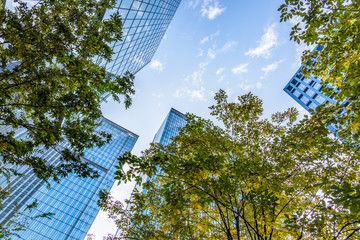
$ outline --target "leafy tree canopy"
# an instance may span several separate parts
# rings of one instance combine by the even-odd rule
[[[124,182],[135,179],[141,188],[134,192],[128,203],[127,209],[104,193],[100,195],[102,209],[108,211],[110,217],[114,219],[119,229],[122,239],[250,239],[254,240],[287,239],[344,239],[349,236],[360,237],[358,217],[360,213],[358,201],[359,193],[359,153],[348,144],[329,136],[328,130],[312,118],[306,117],[296,123],[298,112],[293,108],[272,115],[271,120],[262,118],[262,101],[251,93],[238,97],[237,102],[228,102],[226,93],[221,90],[215,96],[216,104],[210,107],[212,115],[222,122],[224,128],[217,127],[214,123],[191,114],[187,114],[187,124],[168,146],[154,144],[139,157],[129,154],[120,158],[116,179]],[[150,181],[142,182],[141,175],[150,176]],[[121,170],[121,166],[126,163],[130,166],[127,171]]]
[[[46,180],[51,177],[56,180],[72,172],[83,177],[96,177],[97,173],[80,160],[84,149],[102,145],[110,139],[110,135],[103,133],[93,133],[101,115],[100,104],[106,94],[110,94],[118,102],[122,97],[127,108],[131,103],[131,96],[134,92],[133,85],[133,77],[129,72],[123,76],[117,76],[106,72],[104,67],[97,65],[94,60],[99,58],[110,61],[113,52],[109,45],[115,41],[120,41],[122,24],[120,16],[115,12],[108,21],[102,21],[98,18],[106,9],[113,8],[116,0],[42,0],[30,9],[25,2],[16,1],[17,5],[14,11],[0,9],[0,129],[0,144],[1,160],[0,173],[8,176],[16,172],[4,166],[13,166],[26,165],[32,168],[34,172],[39,178]],[[57,166],[48,164],[46,159],[40,158],[41,154],[35,154],[52,148],[59,152],[61,160]],[[26,129],[26,136],[21,138],[17,137],[16,132],[20,129]],[[61,148],[56,146],[65,140],[69,143]]]
[[[299,44],[303,43],[309,45],[315,44],[326,47],[321,51],[304,51],[302,59],[303,63],[310,63],[313,59],[317,59],[315,64],[308,64],[303,70],[303,74],[308,77],[312,75],[322,80],[324,86],[328,86],[322,91],[328,96],[333,96],[337,103],[335,104],[328,104],[316,109],[320,118],[328,125],[332,123],[337,124],[338,134],[341,138],[358,143],[360,134],[360,38],[358,37],[360,26],[360,5],[359,1],[338,0],[285,0],[278,10],[281,12],[280,21],[293,21],[297,22],[292,28],[289,38]]]

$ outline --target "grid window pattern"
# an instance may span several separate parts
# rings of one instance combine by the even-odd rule
[[[52,219],[40,218],[30,221],[25,231],[20,232],[20,238],[15,237],[12,239],[84,239],[99,210],[96,204],[98,197],[98,193],[101,189],[110,190],[114,182],[116,160],[118,156],[132,150],[138,136],[102,117],[100,126],[97,128],[97,132],[104,131],[112,134],[112,141],[100,148],[86,149],[83,161],[88,162],[91,167],[98,171],[100,177],[95,179],[87,178],[80,178],[73,175],[63,179],[58,183],[50,181],[51,189],[49,190],[46,184],[38,179],[29,168],[23,168],[21,172],[26,176],[22,177],[14,177],[11,181],[13,190],[11,196],[5,200],[5,207],[0,213],[0,222],[6,223],[13,211],[16,202],[20,211],[37,198],[38,206],[29,216],[34,216],[42,213],[51,212],[56,213]],[[55,150],[50,150],[43,153],[43,157],[47,159],[49,163],[60,164],[59,155]],[[68,143],[64,142],[61,147],[65,147]],[[4,183],[4,179],[0,179],[0,184]]]
[[[321,83],[316,77],[310,76],[310,79],[305,79],[301,74],[302,68],[305,66],[301,66],[294,76],[290,79],[289,83],[285,86],[284,91],[298,103],[308,111],[311,109],[316,109],[316,107],[322,104],[327,102],[331,102],[335,103],[335,100],[331,97],[325,96],[322,92],[323,87]],[[331,124],[326,127],[335,134],[337,126],[335,124]],[[348,103],[345,100],[343,104]],[[318,45],[317,49],[320,47]]]
[[[186,119],[185,115],[178,111],[172,108],[159,129],[154,138],[153,142],[158,142],[164,145],[168,145],[172,140],[173,137],[177,136],[179,132],[179,128],[183,127],[186,123]]]
[[[147,64],[150,62],[164,35],[181,1],[182,0],[117,0],[115,9],[107,10],[103,19],[107,21],[114,12],[119,12],[123,22],[123,37],[121,42],[116,42],[112,43],[112,48],[114,53],[110,62],[100,59],[98,60],[101,65],[105,66],[107,71],[115,74],[120,75],[128,71],[135,74]]]
[[[167,145],[171,142],[173,137],[176,137],[179,133],[179,128],[184,127],[186,124],[186,116],[182,113],[174,109],[172,107],[169,113],[166,117],[156,134],[153,140],[153,143],[159,143],[163,145]],[[142,177],[143,181],[149,181],[150,179],[148,176],[144,175]],[[138,184],[134,187],[139,190],[141,189]],[[117,231],[116,236],[117,236],[121,235],[119,231]],[[159,168],[156,170],[161,171]]]
[[[289,95],[297,102],[308,111],[310,109],[314,109],[318,106],[324,103],[325,101],[334,102],[334,100],[329,97],[325,96],[321,91],[322,90],[322,86],[319,80],[311,75],[310,79],[305,79],[301,74],[303,65],[290,80],[288,84],[285,86],[284,91]]]

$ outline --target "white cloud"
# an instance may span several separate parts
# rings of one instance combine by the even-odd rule
[[[270,58],[271,56],[272,51],[274,47],[278,45],[278,36],[275,30],[276,26],[276,24],[271,24],[273,25],[267,26],[264,30],[266,31],[259,42],[259,44],[256,48],[252,49],[250,49],[244,54],[254,57],[259,57]]]
[[[221,74],[224,70],[224,68],[222,67],[220,68],[216,71],[217,76],[218,75]]]
[[[237,43],[237,41],[229,41],[225,43],[225,44],[220,50],[221,53],[224,53],[230,50],[232,50],[232,49]]]
[[[260,79],[264,79],[269,73],[274,71],[279,67],[277,66],[285,60],[284,59],[277,61],[266,66],[260,69],[264,72],[264,75],[260,77]]]
[[[199,57],[203,56],[204,52],[204,50],[200,48],[199,51],[199,56],[198,54]]]
[[[252,87],[253,89],[253,85],[244,83],[241,83],[237,86],[239,86],[239,88],[245,91],[247,91],[251,89]]]
[[[203,44],[209,41],[209,36],[207,36],[201,40],[200,43]]]
[[[217,0],[204,0],[203,3],[201,10],[201,14],[204,18],[206,16],[209,20],[213,20],[214,19],[218,16],[222,14],[225,10],[227,8],[223,7],[223,8],[219,6],[219,4]]]
[[[200,86],[203,82],[203,74],[205,73],[208,62],[201,62],[199,65],[198,69],[196,70],[191,74],[186,77],[185,80],[187,82],[194,86]]]
[[[203,44],[210,41],[215,37],[219,35],[220,32],[218,31],[210,35],[203,38],[200,42],[202,44]]]
[[[189,0],[186,7],[194,9],[201,5],[201,10],[200,9],[201,15],[202,17],[206,17],[210,20],[212,20],[223,13],[226,9],[227,8],[220,5],[218,0]]]
[[[193,8],[193,9],[197,7],[199,5],[200,1],[201,0],[192,0],[188,2],[188,7]]]
[[[198,69],[193,72],[186,77],[185,80],[186,86],[181,88],[177,89],[174,94],[174,97],[179,98],[186,98],[190,100],[191,101],[207,101],[206,96],[207,94],[203,80],[203,76],[207,69],[208,62],[201,62],[198,67]]]
[[[153,60],[150,64],[150,67],[155,70],[160,71],[160,72],[164,70],[164,64],[162,63],[157,59]]]
[[[161,98],[163,95],[164,94],[156,93],[152,93],[152,96],[156,98]]]
[[[257,88],[261,88],[263,84],[261,82],[257,82],[256,85]]]
[[[223,81],[225,77],[226,76],[221,76],[218,80],[219,83]]]
[[[208,48],[208,52],[207,55],[210,59],[214,59],[216,57],[217,53],[215,50],[210,48],[209,50]]]
[[[187,88],[189,87],[183,87],[185,88],[181,88],[175,91],[174,96],[174,97],[179,98],[188,98],[192,101],[206,101],[205,92],[205,88],[203,87],[192,89]]]
[[[238,85],[239,88],[244,91],[250,91],[248,90],[256,88],[260,88],[264,85],[260,82],[256,82],[255,84],[249,83],[249,80],[240,80],[240,83]]]
[[[237,43],[237,41],[228,41],[219,49],[218,50],[216,44],[213,44],[211,48],[208,49],[208,51],[207,56],[211,59],[215,59],[218,54],[223,54],[233,49],[233,48]]]
[[[241,64],[236,67],[232,69],[232,72],[235,74],[239,74],[248,72],[248,68],[247,67],[249,63],[245,63],[247,64]]]

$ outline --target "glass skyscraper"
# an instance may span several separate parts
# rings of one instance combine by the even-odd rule
[[[322,85],[320,80],[312,76],[308,79],[304,77],[301,72],[304,66],[303,64],[295,74],[290,80],[283,90],[298,103],[305,109],[308,111],[311,109],[315,110],[316,107],[326,102],[336,102],[331,97],[325,96],[322,92],[323,85]],[[335,129],[333,125],[327,127],[331,132],[335,132]]]
[[[96,179],[82,179],[75,176],[70,176],[60,180],[60,183],[50,182],[51,187],[50,191],[44,182],[40,181],[27,167],[20,167],[16,169],[25,176],[11,178],[11,185],[13,189],[9,198],[5,200],[3,208],[0,212],[0,225],[6,223],[14,212],[14,206],[17,205],[17,210],[21,211],[28,204],[37,198],[39,206],[30,214],[34,216],[46,212],[53,212],[57,214],[50,220],[44,218],[32,219],[26,227],[26,231],[20,232],[20,236],[24,239],[83,239],[90,227],[98,212],[96,201],[99,190],[104,189],[109,190],[114,182],[114,175],[117,156],[132,149],[138,136],[104,118],[98,131],[104,130],[109,131],[113,137],[111,143],[99,148],[87,149],[83,160],[99,172],[100,177]],[[108,62],[98,59],[94,59],[109,72],[120,75],[128,71],[135,74],[150,62],[162,39],[179,5],[182,0],[117,0],[115,9],[107,10],[100,18],[106,21],[113,12],[119,12],[123,22],[123,41],[112,43],[113,54],[112,61]],[[41,155],[50,164],[58,164],[59,156],[55,150],[48,150]],[[6,185],[5,177],[0,176],[0,188]],[[13,0],[3,0],[7,7],[12,7]],[[17,136],[27,135],[24,130],[19,130]],[[0,131],[10,130],[3,127]],[[37,2],[37,0],[31,0],[28,2]],[[63,145],[58,147],[64,147],[67,143]]]
[[[114,52],[112,59],[109,63],[99,58],[95,59],[99,64],[106,67],[106,71],[119,75],[121,75],[127,71],[133,74],[135,74],[151,61],[179,5],[182,0],[116,0],[115,8],[108,10],[100,16],[100,20],[108,20],[112,13],[119,12],[122,19],[123,26],[122,30],[123,36],[121,42],[113,42],[111,46]],[[6,8],[13,9],[14,4],[14,0],[1,0],[3,4]],[[28,0],[26,1],[31,7],[41,0]]]
[[[172,138],[178,135],[179,133],[179,128],[184,127],[186,124],[186,117],[184,114],[173,108],[172,107],[170,111],[168,114],[161,125],[159,129],[155,135],[153,141],[153,143],[159,143],[163,145],[167,145],[171,142]],[[143,181],[148,181],[150,177],[146,176],[142,176]],[[116,236],[117,236],[121,235],[119,231],[117,231]],[[138,185],[134,188],[140,190],[139,186]]]
[[[184,127],[186,123],[186,118],[184,114],[180,112],[173,108],[172,107],[170,111],[168,114],[157,132],[153,140],[154,143],[159,143],[163,145],[167,145],[171,142],[171,138],[177,136],[179,132],[179,128]]]
[[[120,75],[128,71],[133,74],[135,74],[150,62],[156,51],[181,1],[182,0],[117,0],[115,8],[106,11],[103,17],[103,20],[108,19],[111,14],[118,11],[123,21],[123,26],[122,30],[123,34],[123,38],[121,42],[114,42],[111,46],[114,52],[114,53],[110,62],[103,61],[98,59],[101,65],[106,66],[106,70],[112,73]]]
[[[51,212],[56,214],[51,219],[43,218],[37,218],[29,221],[26,226],[26,230],[18,232],[22,239],[84,239],[99,210],[97,204],[98,194],[100,190],[104,189],[109,191],[114,184],[115,168],[117,164],[117,157],[132,149],[138,137],[137,135],[102,117],[101,124],[96,131],[104,131],[112,134],[112,139],[110,143],[100,147],[95,147],[91,149],[87,149],[82,160],[88,163],[93,169],[97,170],[100,176],[96,179],[86,178],[80,178],[74,175],[61,179],[59,183],[50,180],[51,189],[48,189],[46,183],[38,179],[29,168],[25,167],[19,170],[24,176],[13,176],[11,180],[11,196],[4,200],[4,208],[0,212],[0,221],[1,225],[5,224],[11,217],[14,212],[23,210],[29,204],[37,198],[38,206],[30,214],[31,217],[43,213]],[[42,157],[48,160],[49,163],[57,164],[60,156],[56,151],[52,150],[45,151]],[[0,180],[0,187],[6,186],[6,180],[3,176]],[[66,146],[69,143],[64,142],[62,146]],[[18,237],[14,237],[11,239],[18,239]]]
[[[329,97],[324,95],[321,91],[323,87],[320,81],[316,78],[312,76],[308,79],[304,78],[301,73],[303,65],[295,74],[290,80],[288,84],[285,86],[284,91],[289,95],[297,102],[308,111],[310,109],[314,109],[321,104],[326,103],[324,102],[329,101],[335,102]]]

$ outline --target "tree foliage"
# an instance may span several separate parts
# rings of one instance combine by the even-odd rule
[[[27,205],[22,211],[18,211],[11,216],[10,220],[5,223],[4,225],[0,225],[0,239],[5,239],[10,240],[14,237],[18,237],[21,238],[19,234],[17,234],[21,231],[25,230],[26,227],[30,221],[35,219],[38,218],[46,218],[51,219],[51,217],[55,214],[53,213],[44,213],[40,214],[30,217],[29,214],[36,208],[38,204],[37,200],[34,200],[31,204]],[[8,186],[4,189],[0,188],[0,199],[4,198],[11,193],[11,192]],[[0,204],[0,210],[2,206]]]
[[[97,120],[101,117],[100,104],[106,94],[110,94],[118,102],[122,97],[127,108],[131,103],[131,96],[134,92],[133,85],[133,77],[129,72],[123,76],[117,76],[105,71],[105,67],[99,66],[94,59],[100,58],[109,61],[113,53],[108,44],[121,40],[121,19],[118,13],[113,14],[109,20],[101,21],[98,17],[108,9],[114,7],[115,0],[42,0],[30,9],[25,2],[17,1],[17,6],[14,11],[0,9],[0,129],[0,142],[1,162],[0,173],[10,175],[14,173],[7,166],[14,166],[25,165],[31,167],[36,175],[44,181],[51,177],[56,180],[72,172],[82,177],[96,177],[97,173],[81,160],[84,149],[102,145],[110,140],[110,135],[103,133],[94,133],[94,129],[98,124]],[[46,159],[41,158],[41,153],[49,149],[53,149],[59,152],[61,159],[56,166],[48,163]],[[26,136],[19,138],[16,134],[19,129],[26,129]],[[68,145],[60,147],[55,147],[66,140]],[[11,127],[5,131],[5,127]]]
[[[297,22],[292,28],[290,35],[290,39],[298,43],[303,43],[309,45],[315,44],[326,47],[321,51],[304,51],[302,60],[304,64],[309,63],[316,58],[316,64],[307,64],[307,67],[303,68],[303,74],[308,77],[312,75],[320,79],[325,87],[323,91],[327,96],[333,96],[337,103],[325,105],[317,109],[318,114],[328,126],[333,123],[337,125],[338,134],[341,138],[358,143],[360,134],[360,57],[360,40],[358,36],[360,27],[360,4],[358,1],[336,0],[286,0],[278,9],[281,13],[280,21],[293,21]]]
[[[330,136],[328,130],[312,118],[306,117],[297,122],[298,113],[295,108],[273,114],[271,120],[262,118],[262,101],[251,93],[238,97],[237,102],[228,102],[226,93],[221,90],[215,96],[216,104],[210,107],[211,113],[222,123],[223,128],[218,127],[214,123],[191,114],[187,114],[187,124],[168,146],[154,144],[139,157],[129,154],[119,159],[119,165],[129,164],[129,170],[118,170],[116,179],[124,182],[135,179],[142,188],[133,193],[126,210],[119,204],[110,204],[107,196],[102,196],[103,201],[102,208],[111,214],[118,213],[119,217],[115,220],[123,239],[250,239],[254,240],[287,239],[345,239],[350,236],[360,237],[358,217],[360,213],[358,189],[359,155],[350,145]],[[149,176],[150,180],[143,183],[138,176],[143,174]]]

